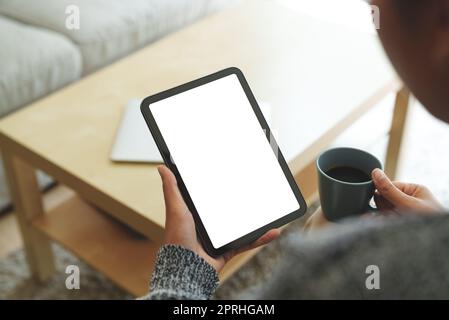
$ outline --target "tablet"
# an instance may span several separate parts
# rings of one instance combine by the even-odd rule
[[[165,163],[176,176],[181,193],[194,218],[198,235],[206,251],[213,256],[217,256],[250,243],[271,229],[279,227],[303,215],[306,210],[306,204],[264,117],[241,71],[236,68],[229,68],[146,98],[141,105],[143,115]]]

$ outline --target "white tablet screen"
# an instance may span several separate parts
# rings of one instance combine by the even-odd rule
[[[150,109],[199,215],[214,247],[219,248],[268,224],[299,209],[299,204],[267,138],[236,75],[233,74],[220,79],[157,102],[150,104]]]

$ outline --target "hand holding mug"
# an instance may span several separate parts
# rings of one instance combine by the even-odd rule
[[[375,169],[372,173],[372,177],[376,190],[374,196],[375,202],[380,214],[384,215],[395,214],[403,215],[411,212],[419,214],[437,214],[443,212],[444,208],[436,199],[427,187],[416,184],[400,182],[392,182],[381,169]],[[307,221],[303,230],[310,231],[333,225],[325,216],[321,208],[318,208]]]
[[[443,212],[444,208],[436,199],[426,186],[416,184],[397,182],[392,182],[383,171],[377,169],[372,172],[372,176],[376,189],[374,197],[377,207],[380,211],[401,214],[411,211],[424,214],[428,213],[432,214],[433,213]]]

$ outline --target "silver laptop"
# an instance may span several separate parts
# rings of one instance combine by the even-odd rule
[[[116,133],[116,140],[113,146],[110,157],[112,161],[119,162],[164,163],[163,162],[162,158],[142,115],[140,109],[141,100],[137,99],[134,99],[129,101],[124,109],[121,122]],[[270,126],[272,117],[271,112],[271,105],[266,102],[260,102],[259,106]]]
[[[162,163],[163,161],[158,149],[150,133],[141,113],[140,108],[141,100],[135,99],[134,100],[130,100],[124,109],[122,119],[116,135],[116,140],[113,146],[111,154],[111,160],[118,162],[135,162],[158,163]]]

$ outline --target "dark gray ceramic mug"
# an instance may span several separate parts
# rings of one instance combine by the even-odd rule
[[[362,214],[376,209],[371,208],[369,203],[374,194],[375,187],[371,177],[371,172],[376,168],[382,169],[382,164],[376,157],[364,151],[352,148],[335,148],[322,153],[318,158],[316,163],[318,175],[319,191],[322,210],[326,218],[331,221],[337,221],[343,218]],[[342,179],[338,179],[329,175],[333,169],[342,167],[345,168],[353,168],[367,175],[366,181],[360,182],[349,182]]]

